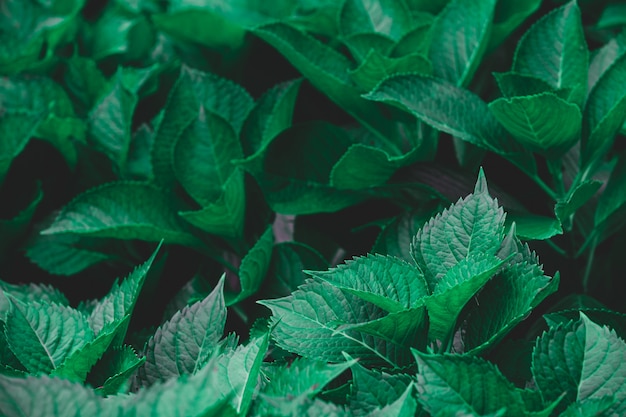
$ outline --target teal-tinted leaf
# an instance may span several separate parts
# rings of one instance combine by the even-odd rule
[[[470,1],[452,0],[438,16],[432,28],[432,41],[429,56],[433,64],[434,75],[459,86],[465,86],[469,84],[480,62],[488,44],[494,12],[497,0],[474,0]],[[464,36],[459,36],[460,32]]]
[[[507,72],[505,73],[493,73],[494,77],[503,96],[507,98],[511,98],[521,96],[531,96],[555,90],[548,82],[534,76],[521,74],[514,72]]]
[[[418,400],[432,416],[448,416],[454,414],[458,415],[479,416],[511,415],[520,416],[525,415],[523,399],[512,383],[507,380],[494,365],[482,359],[471,356],[449,355],[431,355],[414,351],[418,365],[417,384]]]
[[[561,7],[556,9],[544,16],[531,27],[524,35],[518,44],[515,54],[512,70],[521,74],[534,76],[547,82],[555,88],[572,87],[586,87],[589,54],[586,43],[581,18],[581,13],[576,1],[571,1]]]
[[[102,398],[95,393],[92,389],[81,384],[46,376],[10,377],[0,374],[0,414],[7,417],[49,417],[53,416],[76,417],[94,416],[107,417],[117,417],[121,415],[118,408],[106,407]]]
[[[188,193],[201,205],[207,205],[218,199],[235,168],[231,161],[242,157],[241,147],[234,131],[230,124],[222,118],[207,112],[205,108],[201,106],[197,119],[185,129],[178,139],[174,152],[174,170],[177,178]]]
[[[343,3],[340,18],[340,25],[341,31],[344,36],[348,36],[359,33],[379,33],[387,36],[394,40],[399,40],[411,27],[411,18],[409,10],[403,0],[349,0]]]
[[[358,364],[351,365],[353,380],[350,396],[350,403],[352,408],[366,411],[370,411],[387,406],[402,397],[403,393],[411,386],[412,379],[409,375],[401,373],[390,374],[383,371],[372,369],[368,369]]]
[[[424,55],[414,53],[397,58],[390,58],[383,55],[377,51],[371,50],[366,56],[361,65],[354,70],[350,72],[353,82],[364,92],[370,91],[386,78],[398,74],[412,72],[426,75],[430,75],[433,71],[433,67],[429,59]]]
[[[406,261],[412,261],[410,246],[413,238],[419,230],[434,214],[431,210],[404,212],[389,223],[384,226],[381,232],[378,236],[371,252],[384,254],[397,257]]]
[[[107,81],[94,60],[76,55],[67,61],[67,71],[64,77],[65,84],[73,96],[77,98],[86,109],[91,109],[107,87]]]
[[[6,319],[5,335],[10,348],[15,355],[30,373],[49,373],[62,364],[67,357],[79,350],[89,341],[93,338],[93,332],[90,328],[87,319],[79,312],[69,307],[53,303],[45,303],[33,302],[26,304],[13,298],[11,309]]]
[[[388,55],[396,58],[415,53],[422,54],[428,54],[432,39],[432,25],[435,19],[431,14],[419,12],[418,17],[414,17],[415,22],[413,28],[402,37],[392,48]]]
[[[84,383],[92,368],[101,358],[109,348],[116,337],[123,339],[129,323],[130,314],[121,319],[111,323],[103,329],[90,341],[67,357],[51,374],[51,375]]]
[[[230,404],[239,415],[246,415],[256,391],[260,374],[261,366],[269,345],[269,334],[267,333],[262,336],[253,339],[245,346],[241,345],[235,350],[225,354],[217,359],[217,380],[215,386],[222,396],[230,397]]]
[[[138,97],[124,86],[122,79],[122,72],[118,71],[106,91],[100,98],[89,114],[88,139],[91,145],[97,150],[102,152],[112,161],[118,172],[123,172],[127,161],[131,140],[131,130],[134,111],[138,102]]]
[[[277,298],[288,295],[304,283],[307,276],[303,270],[322,270],[329,267],[328,262],[323,258],[321,254],[314,249],[304,244],[297,242],[282,242],[274,245],[271,262],[268,270],[267,277],[268,283],[263,289],[263,294],[267,294],[271,298]]]
[[[151,156],[151,152],[156,134],[153,128],[146,124],[143,124],[137,128],[132,136],[125,166],[123,167],[122,174],[122,179],[141,180],[152,180],[154,176]]]
[[[564,412],[559,415],[559,417],[598,417],[611,416],[611,409],[615,401],[614,397],[612,395],[608,395],[601,398],[595,398],[589,399],[583,402],[576,402],[571,404]]]
[[[29,260],[41,268],[52,274],[69,276],[75,274],[104,261],[115,259],[115,255],[107,253],[105,246],[97,239],[70,234],[59,234],[57,235],[37,235],[30,239],[26,248],[26,255]]]
[[[381,408],[374,410],[366,415],[369,417],[412,417],[416,415],[418,411],[418,404],[413,396],[414,388],[412,383],[396,401]]]
[[[569,221],[569,217],[573,215],[581,207],[591,199],[602,185],[602,182],[595,180],[588,180],[579,184],[574,188],[570,190],[563,201],[559,201],[555,206],[555,213],[557,217],[561,222],[567,224]]]
[[[582,160],[584,164],[588,164],[601,157],[612,145],[616,134],[623,123],[626,110],[626,91],[624,87],[626,78],[626,55],[621,55],[604,73],[599,79],[589,94],[584,113],[584,125],[587,136],[583,136],[582,149]]]
[[[496,6],[494,20],[491,33],[489,45],[488,49],[492,49],[498,46],[526,20],[530,16],[538,9],[541,4],[541,0],[523,0],[512,2],[498,2]]]
[[[267,147],[276,136],[291,125],[293,112],[296,100],[302,80],[297,78],[297,80],[289,81],[276,85],[261,96],[250,113],[243,126],[241,137],[241,144],[244,155],[250,159],[258,158],[262,156]]]
[[[454,329],[458,316],[465,305],[494,275],[501,267],[505,261],[493,255],[484,255],[479,252],[473,252],[453,266],[436,282],[432,296],[425,300],[428,311],[430,324],[429,331],[429,339],[446,341]]]
[[[344,56],[310,36],[281,23],[274,23],[254,28],[253,33],[272,45],[316,87],[365,126],[376,132],[384,138],[394,138],[389,121],[383,119],[378,109],[373,103],[369,103],[360,96],[360,91],[352,84],[348,71],[353,68],[351,62]]]
[[[615,415],[621,415],[626,409],[626,344],[613,331],[604,326],[597,325],[581,312],[581,320],[554,327],[537,340],[533,356],[532,370],[536,382],[546,400],[550,401],[564,394],[566,403],[578,402],[583,403],[589,399],[601,399],[609,395],[615,396],[611,411]]]
[[[411,359],[407,347],[398,346],[376,337],[353,330],[341,331],[337,329],[338,325],[363,323],[379,319],[385,315],[384,311],[368,303],[327,283],[310,280],[288,297],[258,302],[272,310],[271,326],[273,330],[272,335],[278,346],[308,358],[330,362],[344,362],[343,351],[367,365],[399,366],[409,363]]]
[[[240,292],[233,296],[227,296],[226,304],[229,306],[237,303],[255,294],[259,289],[265,277],[270,264],[274,242],[273,229],[269,226],[242,260],[238,271],[240,286]]]
[[[622,4],[616,3],[618,4],[608,4],[603,8],[602,13],[598,19],[595,26],[599,29],[609,29],[625,25],[626,23],[626,6]]]
[[[616,332],[617,336],[623,339],[626,337],[626,314],[610,310],[594,299],[584,299],[580,300],[576,300],[569,308],[554,312],[545,314],[543,318],[549,328],[553,328],[559,325],[563,325],[571,321],[579,320],[581,311],[591,320],[596,324],[609,327]]]
[[[178,311],[173,317],[158,328],[145,347],[146,362],[140,369],[138,375],[144,384],[150,385],[157,381],[164,381],[177,376],[196,373],[206,363],[218,344],[223,335],[226,318],[226,309],[223,293],[224,277],[206,298]]]
[[[622,152],[619,157],[617,163],[614,167],[608,182],[599,199],[595,215],[595,224],[599,225],[608,219],[611,215],[621,208],[626,201],[626,195],[624,186],[626,182],[626,154]]]
[[[504,236],[504,226],[505,214],[496,201],[489,196],[484,175],[481,169],[475,188],[474,193],[452,205],[427,223],[414,238],[412,246],[412,256],[424,274],[431,291],[437,287],[439,281],[458,263],[474,254],[480,254],[488,257],[496,254]]]
[[[115,282],[107,295],[95,303],[88,317],[90,325],[96,335],[105,330],[110,326],[115,327],[118,322],[131,315],[148,273],[160,248],[160,244],[148,260],[134,269],[121,283]]]
[[[563,233],[560,220],[549,217],[531,214],[523,214],[507,213],[507,220],[506,224],[509,225],[514,222],[516,226],[516,234],[520,239],[527,240],[546,240]]]
[[[537,95],[497,99],[489,104],[489,108],[497,119],[508,131],[514,137],[524,145],[537,152],[553,157],[559,157],[571,147],[579,138],[582,122],[582,114],[577,105],[569,103],[550,92],[545,92]]]
[[[377,52],[385,56],[388,56],[394,47],[394,41],[387,36],[377,33],[369,32],[371,33],[356,33],[352,35],[343,37],[342,41],[349,50],[351,55],[357,62],[362,63],[372,50]],[[412,53],[416,51],[409,51]]]
[[[0,142],[0,184],[2,184],[14,158],[18,156],[23,151],[31,137],[33,137],[39,125],[44,119],[43,113],[35,113],[19,110],[5,110],[0,115],[0,136],[2,139]]]
[[[75,198],[62,209],[50,227],[41,232],[49,235],[70,233],[95,237],[108,237],[120,239],[137,239],[158,242],[163,239],[167,242],[192,245],[198,242],[188,231],[172,205],[171,198],[158,186],[146,183],[125,181],[110,183],[88,190]]]
[[[125,345],[120,348],[115,348],[108,352],[102,359],[97,368],[91,374],[96,381],[97,391],[106,396],[115,394],[126,391],[125,389],[129,384],[129,379],[138,367],[142,365],[145,361],[144,357],[138,357],[134,349],[127,345]]]
[[[27,305],[36,302],[44,304],[57,304],[63,306],[69,306],[69,302],[64,294],[56,288],[48,285],[37,284],[33,283],[20,285],[11,284],[0,280],[0,289],[3,293],[0,293],[0,321],[6,321],[6,315],[9,313],[11,304],[7,295]]]
[[[615,37],[610,39],[604,46],[594,51],[591,56],[588,75],[588,91],[592,91],[600,77],[610,68],[612,64],[626,52],[626,33],[622,32]]]
[[[395,257],[370,254],[366,257],[358,257],[327,271],[308,271],[309,274],[376,305],[389,312],[398,312],[423,305],[424,298],[429,294],[426,282],[421,271],[409,263]]]
[[[238,48],[243,45],[245,32],[240,23],[231,21],[223,14],[221,9],[233,7],[218,3],[200,2],[195,4],[177,0],[169,3],[168,12],[153,15],[152,19],[157,28],[183,41],[194,42],[210,48]]]
[[[37,209],[43,198],[43,194],[41,184],[37,183],[36,191],[27,205],[22,209],[16,215],[9,219],[0,219],[0,236],[3,236],[0,240],[0,260],[11,254],[10,250],[17,241],[24,236],[29,229],[30,224]]]
[[[439,130],[452,135],[470,143],[504,156],[516,164],[534,170],[534,162],[529,155],[525,155],[520,145],[510,140],[489,109],[484,101],[470,91],[457,87],[453,84],[443,80],[417,75],[398,75],[385,80],[378,85],[374,90],[365,96],[367,99],[384,102],[398,106],[412,113],[419,119]]]

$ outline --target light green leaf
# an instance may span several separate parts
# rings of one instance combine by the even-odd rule
[[[86,318],[80,313],[72,308],[54,303],[46,303],[32,302],[25,304],[13,298],[11,302],[12,307],[6,319],[5,335],[10,348],[15,355],[30,373],[49,373],[58,367],[71,355],[86,345],[94,336]]]
[[[138,103],[138,96],[133,92],[125,87],[122,76],[122,71],[118,70],[104,93],[93,107],[88,117],[88,141],[95,149],[104,153],[113,163],[118,172],[123,172],[128,158],[131,140],[131,132],[134,111]]]
[[[385,140],[394,137],[389,121],[383,118],[378,108],[361,97],[360,92],[352,83],[348,72],[352,67],[350,61],[344,56],[312,37],[282,23],[273,23],[254,28],[253,33],[274,47],[316,87],[361,123],[374,131]]]
[[[88,318],[90,325],[96,335],[103,331],[108,331],[109,326],[116,327],[118,323],[131,315],[148,273],[161,246],[159,245],[148,260],[134,269],[121,283],[115,282],[107,295],[100,300],[96,302],[91,311]]]
[[[410,12],[403,0],[349,0],[343,3],[340,16],[340,26],[343,36],[348,36],[361,33],[377,33],[385,35],[394,40],[399,40],[411,27],[411,19]]]
[[[534,76],[547,82],[555,88],[569,87],[574,88],[584,88],[587,84],[587,77],[589,54],[586,43],[581,18],[581,14],[577,1],[573,0],[547,14],[537,21],[524,35],[519,42],[515,54],[512,70],[521,74]],[[577,104],[581,105],[582,101],[576,100]]]
[[[386,313],[372,304],[368,303],[327,283],[309,280],[290,296],[271,300],[265,300],[258,302],[272,310],[271,326],[273,330],[272,335],[278,346],[305,357],[317,360],[331,362],[344,362],[343,352],[361,361],[361,363],[374,366],[378,365],[395,367],[408,364],[411,360],[407,347],[395,345],[376,337],[353,330],[342,331],[337,329],[339,325],[364,323],[382,318]]]
[[[565,393],[565,400],[570,403],[577,401],[582,404],[587,400],[598,400],[610,395],[615,396],[611,409],[612,415],[622,415],[626,410],[626,344],[609,328],[595,324],[582,313],[580,320],[552,328],[538,339],[533,354],[532,370],[535,380],[545,400],[552,401]]]
[[[238,271],[240,286],[240,292],[233,296],[229,293],[226,298],[226,305],[231,306],[255,294],[259,289],[265,277],[270,264],[274,242],[274,237],[272,228],[268,227],[259,239],[245,256],[242,260]]]
[[[424,299],[429,293],[426,282],[421,271],[409,263],[395,257],[370,254],[366,257],[357,257],[327,271],[306,271],[311,275],[332,285],[348,292],[389,312],[398,312],[423,305]]]
[[[170,319],[158,328],[153,336],[148,341],[144,351],[147,360],[140,369],[138,374],[141,381],[146,385],[151,385],[157,381],[163,381],[183,375],[196,373],[206,363],[218,344],[223,335],[226,318],[226,309],[223,292],[224,278],[223,276],[212,292],[202,300],[180,310]]]
[[[364,96],[368,99],[393,104],[408,111],[432,127],[480,147],[501,155],[518,165],[523,166],[532,171],[536,169],[530,155],[525,155],[521,146],[514,141],[510,140],[483,100],[473,93],[446,81],[419,75],[397,75],[383,81],[371,92]]]
[[[611,148],[615,137],[623,122],[626,109],[626,55],[622,55],[604,72],[590,92],[585,108],[584,117],[584,128],[587,135],[583,137],[581,155],[583,164],[591,164]]]
[[[562,223],[567,225],[569,222],[569,217],[575,214],[577,210],[591,199],[602,185],[602,182],[595,180],[588,180],[579,184],[568,192],[563,201],[557,202],[554,210],[557,217]]]
[[[432,28],[432,41],[429,56],[433,64],[434,75],[459,86],[466,86],[470,83],[487,47],[497,0],[452,0],[438,16]],[[458,35],[463,32],[463,36]]]
[[[251,404],[254,395],[257,390],[258,381],[262,364],[269,345],[269,334],[266,334],[252,340],[245,346],[241,345],[235,350],[218,357],[217,362],[217,380],[215,386],[222,396],[226,397],[230,397],[230,404],[239,415],[246,415]]]
[[[554,218],[544,216],[525,213],[526,214],[518,214],[509,212],[507,215],[506,224],[507,226],[515,222],[516,228],[516,234],[520,239],[527,240],[546,240],[563,233],[560,221]]]
[[[504,236],[505,213],[498,205],[497,201],[489,196],[484,174],[481,170],[473,193],[452,205],[427,223],[414,238],[412,246],[412,256],[424,275],[431,291],[437,287],[439,281],[444,278],[455,265],[474,254],[480,254],[486,257],[496,254]]]
[[[105,396],[117,394],[121,392],[126,392],[126,389],[129,384],[129,379],[135,372],[145,361],[145,357],[138,357],[134,349],[131,346],[125,345],[124,346],[110,350],[103,358],[91,375],[96,381],[97,391]]]
[[[0,321],[6,321],[6,314],[9,313],[11,306],[8,296],[27,305],[34,302],[38,302],[44,304],[57,304],[63,306],[69,306],[69,302],[64,294],[59,290],[53,286],[33,283],[20,285],[11,284],[0,280],[0,313]]]
[[[589,67],[587,88],[589,92],[592,91],[600,77],[626,52],[626,33],[622,32],[615,37],[610,39],[606,44],[592,53]]]
[[[414,388],[412,383],[397,400],[379,409],[376,409],[366,415],[369,417],[412,417],[416,415],[418,411],[418,404],[413,396]]]
[[[83,236],[104,237],[128,240],[135,239],[158,242],[163,239],[167,242],[191,245],[197,244],[196,238],[188,232],[166,192],[158,186],[147,183],[124,181],[119,181],[93,188],[79,195],[64,207],[50,226],[41,233],[49,235],[71,233]]]
[[[626,201],[626,195],[624,185],[626,182],[626,155],[623,151],[619,156],[617,163],[614,167],[608,182],[599,199],[595,215],[595,224],[598,226],[604,222],[614,213],[622,207]]]
[[[361,65],[369,53],[373,50],[385,56],[389,56],[394,46],[394,41],[387,36],[378,33],[370,32],[368,33],[356,33],[349,36],[342,37],[342,41],[349,50],[353,58]],[[411,53],[416,52],[412,50]]]
[[[492,255],[485,255],[479,252],[473,252],[453,266],[439,279],[435,285],[432,296],[428,297],[425,301],[428,310],[430,327],[428,336],[430,340],[436,340],[447,341],[454,329],[458,316],[465,305],[495,274],[506,261]]]
[[[523,399],[512,383],[507,380],[494,365],[480,358],[469,356],[452,355],[448,354],[440,355],[432,355],[414,351],[418,365],[417,382],[418,400],[433,417],[456,415],[481,416],[507,415],[516,416],[526,415]]]
[[[579,139],[582,122],[582,114],[578,106],[560,98],[551,92],[547,92],[535,95],[509,98],[501,98],[489,103],[489,107],[493,114],[509,133],[524,145],[535,151],[553,158],[559,157],[564,153]]]
[[[370,91],[376,87],[382,80],[394,75],[409,72],[430,75],[433,71],[433,67],[429,59],[424,55],[415,53],[396,58],[391,58],[386,56],[375,50],[370,50],[361,64],[354,70],[350,71],[351,78],[360,89],[365,92]]]

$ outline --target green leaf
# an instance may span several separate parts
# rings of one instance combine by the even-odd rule
[[[242,260],[238,271],[240,287],[240,292],[233,296],[227,295],[226,305],[231,306],[253,295],[259,290],[268,270],[270,264],[274,242],[274,237],[272,228],[268,227],[262,235]]]
[[[411,417],[416,415],[418,411],[418,404],[413,395],[414,388],[412,383],[396,401],[381,408],[374,410],[366,415],[369,417],[391,417],[395,416],[400,417]]]
[[[243,126],[241,134],[241,144],[243,152],[247,159],[253,160],[262,157],[265,151],[273,139],[280,133],[291,126],[292,118],[295,104],[302,80],[298,79],[279,84],[273,87],[261,96],[248,116]]]
[[[67,61],[67,71],[64,77],[64,84],[72,95],[77,98],[86,109],[91,109],[107,88],[107,81],[94,60],[89,58],[75,55]]]
[[[340,26],[343,36],[348,36],[361,33],[378,33],[389,37],[394,40],[399,40],[411,27],[411,18],[409,10],[402,0],[349,0],[343,3],[340,16]]]
[[[361,123],[374,131],[385,140],[395,137],[391,131],[391,124],[382,117],[377,107],[362,98],[359,91],[352,83],[348,72],[353,66],[347,58],[314,38],[282,23],[272,23],[255,28],[252,32],[274,47],[316,87]]]
[[[113,163],[118,172],[124,172],[131,144],[131,132],[134,111],[138,103],[138,97],[134,92],[126,88],[122,78],[122,71],[118,70],[107,88],[93,107],[88,117],[88,141],[95,149],[104,153]]]
[[[492,255],[485,255],[479,252],[473,252],[453,266],[436,283],[432,295],[425,300],[428,311],[430,324],[428,336],[430,340],[436,340],[447,341],[454,329],[458,316],[465,305],[495,274],[506,261]]]
[[[191,245],[197,244],[196,238],[187,231],[185,226],[172,205],[170,197],[159,187],[148,183],[121,181],[106,184],[89,190],[76,197],[62,209],[50,227],[41,232],[48,235],[73,233],[81,236],[104,237],[128,240],[137,239],[154,242],[158,242],[163,239],[167,242]]]
[[[541,0],[523,0],[512,2],[498,2],[496,6],[494,20],[491,33],[489,45],[488,49],[492,49],[498,46],[526,20],[530,16],[538,10],[541,4]]]
[[[489,196],[484,174],[481,170],[473,193],[452,205],[427,223],[414,238],[412,246],[412,256],[424,274],[431,292],[435,289],[440,281],[459,263],[475,254],[480,254],[486,257],[496,254],[504,236],[504,226],[505,214],[496,201]],[[472,267],[470,262],[467,266]]]
[[[432,127],[480,147],[502,155],[516,164],[523,166],[532,171],[536,170],[531,155],[526,155],[520,145],[509,139],[483,100],[473,93],[443,80],[417,75],[399,75],[387,79],[382,82],[371,92],[364,96],[368,99],[393,104],[408,111]]]
[[[611,409],[615,401],[614,397],[612,395],[608,395],[601,398],[595,398],[589,399],[581,403],[579,402],[572,403],[559,417],[595,417],[610,416]]]
[[[544,93],[557,91],[547,82],[534,76],[521,74],[514,72],[508,72],[504,73],[493,73],[494,77],[503,96],[507,98],[513,98],[521,96],[532,96]]]
[[[489,104],[489,108],[501,124],[506,128],[509,133],[524,145],[535,151],[553,158],[559,157],[564,153],[579,139],[582,122],[582,114],[578,106],[560,98],[551,92],[547,92],[531,96],[527,96],[497,99]]]
[[[429,75],[433,72],[433,67],[430,61],[426,56],[415,53],[396,58],[390,58],[374,50],[370,50],[359,67],[349,73],[357,86],[363,91],[370,91],[376,87],[382,80],[394,75],[403,73],[412,72]]]
[[[410,245],[414,237],[422,226],[435,214],[432,210],[421,210],[406,212],[395,218],[390,222],[384,226],[377,238],[371,252],[384,254],[397,257],[406,261],[412,261]]]
[[[10,348],[15,355],[30,373],[50,373],[63,363],[65,359],[80,349],[95,336],[86,318],[80,313],[72,308],[54,303],[46,303],[32,302],[25,304],[13,298],[11,302],[12,307],[6,319],[5,335]]]
[[[430,13],[418,12],[414,18],[415,22],[412,29],[403,36],[392,48],[388,55],[396,58],[415,53],[422,54],[428,54],[428,51],[432,42],[432,28],[435,18]]]
[[[343,362],[343,352],[360,360],[363,364],[389,366],[395,367],[408,364],[411,360],[408,348],[387,342],[377,337],[349,329],[344,331],[338,329],[338,325],[366,323],[383,317],[386,313],[375,306],[324,282],[308,280],[304,285],[287,297],[276,299],[259,301],[259,303],[271,309],[273,313],[270,324],[273,331],[272,335],[278,346],[307,358],[330,362]]]
[[[429,293],[422,272],[414,266],[400,259],[389,256],[375,255],[370,254],[366,257],[357,257],[327,271],[306,271],[311,275],[376,305],[389,312],[397,312],[422,306],[425,298]]]
[[[603,8],[602,13],[598,19],[595,26],[599,29],[608,29],[625,25],[626,7],[622,4],[617,4],[608,4]]]
[[[452,0],[438,16],[432,28],[432,41],[429,56],[433,64],[434,75],[459,86],[466,86],[470,83],[487,47],[497,0],[474,0],[470,1]],[[463,32],[463,36],[457,36]]]
[[[582,313],[580,320],[555,327],[546,332],[537,341],[533,355],[532,369],[535,380],[545,399],[549,401],[556,399],[564,393],[566,401],[570,403],[576,401],[582,404],[588,400],[598,400],[610,395],[614,396],[611,413],[618,416],[626,411],[626,366],[625,362],[626,344],[613,331],[604,326],[597,325]]]
[[[373,50],[385,56],[389,56],[394,47],[394,41],[387,36],[378,33],[370,32],[368,33],[357,33],[347,36],[342,37],[342,42],[349,49],[351,56],[361,65],[368,55]],[[416,51],[412,50],[409,52],[412,53]]]
[[[507,226],[515,222],[516,228],[516,234],[520,239],[527,240],[546,240],[558,235],[563,234],[563,230],[561,226],[561,222],[557,219],[549,217],[531,214],[518,214],[509,212],[507,215],[506,224]]]
[[[223,276],[212,292],[204,299],[182,309],[157,329],[153,337],[149,339],[144,352],[146,359],[138,374],[141,381],[147,385],[151,385],[157,381],[164,381],[182,375],[195,373],[204,366],[214,351],[223,335],[226,318],[226,309],[223,292],[224,278]]]
[[[26,233],[29,229],[30,224],[43,198],[43,194],[41,184],[37,182],[36,190],[27,205],[11,218],[7,219],[0,219],[0,261],[11,254],[11,249]]]
[[[252,340],[245,346],[241,345],[235,350],[225,354],[217,359],[217,380],[215,386],[222,396],[230,397],[230,404],[239,415],[246,415],[256,391],[261,368],[263,361],[269,345],[269,332]]]
[[[0,114],[0,136],[2,139],[0,142],[0,185],[2,184],[8,172],[12,162],[24,149],[37,130],[39,125],[44,119],[43,113],[34,113],[15,109],[17,110],[8,110]]]
[[[117,394],[121,392],[125,392],[131,377],[135,372],[145,361],[144,357],[138,357],[134,349],[127,345],[125,345],[120,348],[115,348],[109,351],[101,360],[97,367],[91,374],[96,381],[97,391],[105,396]]]
[[[547,82],[555,88],[569,87],[574,88],[585,88],[587,84],[587,77],[589,54],[586,43],[581,18],[581,14],[577,1],[573,0],[547,14],[537,21],[524,35],[519,42],[515,54],[512,70],[521,74],[534,76]],[[583,102],[577,100],[577,105]]]
[[[445,354],[441,355],[432,355],[414,351],[418,366],[417,381],[418,400],[433,417],[442,416],[448,416],[452,413],[471,416],[502,415],[512,415],[519,416],[526,415],[522,398],[511,382],[506,379],[494,365],[482,359],[476,357]]]
[[[226,183],[233,173],[235,167],[231,161],[242,157],[241,147],[235,132],[229,123],[221,117],[208,112],[202,105],[197,119],[182,132],[176,144],[174,151],[174,170],[177,178],[188,193],[201,205],[207,205],[214,202],[222,192]]]
[[[34,283],[18,285],[11,284],[0,280],[0,290],[3,290],[0,294],[0,321],[6,321],[6,316],[9,312],[11,308],[11,303],[7,295],[27,305],[36,302],[44,304],[57,304],[63,306],[69,306],[69,302],[64,294],[56,288],[49,285],[36,284]]]
[[[603,46],[592,53],[589,66],[588,81],[588,91],[592,91],[600,77],[626,52],[626,33],[619,33],[616,37],[612,38]]]
[[[357,409],[365,411],[372,411],[386,406],[398,400],[406,392],[407,388],[412,387],[412,379],[409,375],[402,373],[398,373],[390,374],[386,372],[378,370],[365,368],[357,363],[351,366],[352,374],[353,378],[350,396],[350,404],[353,409]]]
[[[626,202],[626,194],[624,191],[624,185],[626,181],[626,155],[623,151],[619,156],[619,157],[606,186],[599,198],[595,216],[595,225],[599,225],[606,221],[610,216],[621,208]]]
[[[590,92],[585,108],[584,117],[584,130],[588,134],[583,137],[581,155],[583,164],[590,164],[601,157],[611,148],[615,136],[623,123],[626,110],[626,92],[624,85],[626,78],[626,55],[622,55],[604,72]]]
[[[577,210],[591,199],[602,185],[602,182],[595,180],[588,180],[579,184],[568,192],[563,201],[559,201],[555,206],[555,214],[562,224],[569,222],[569,217],[575,214]]]

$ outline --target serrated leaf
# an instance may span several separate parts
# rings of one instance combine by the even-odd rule
[[[358,257],[327,271],[308,271],[309,274],[334,286],[355,295],[364,300],[372,303],[389,312],[397,312],[418,307],[423,305],[424,299],[429,293],[427,285],[422,272],[409,263],[394,257],[370,254],[366,257]]]
[[[507,130],[511,134],[524,145],[537,152],[554,158],[560,156],[568,150],[579,138],[582,122],[582,114],[578,106],[560,98],[551,92],[547,92],[535,95],[509,98],[501,98],[489,103],[489,108],[497,119]]]
[[[402,0],[349,0],[344,2],[340,15],[340,25],[341,31],[344,36],[348,36],[360,33],[377,33],[385,35],[394,40],[398,40],[403,35],[411,28],[410,11]]]
[[[414,351],[418,365],[417,382],[418,400],[433,417],[440,416],[448,416],[452,413],[471,416],[502,415],[525,415],[523,399],[512,383],[507,380],[494,365],[482,359],[476,357],[445,354],[441,355],[431,355]]]
[[[150,385],[158,381],[163,381],[182,375],[196,373],[207,361],[223,335],[226,318],[226,309],[223,292],[224,278],[223,276],[212,292],[202,300],[184,308],[157,329],[154,336],[150,338],[145,348],[146,362],[139,371],[139,377],[145,384]]]
[[[116,394],[123,390],[128,383],[130,377],[134,374],[135,370],[145,362],[145,357],[138,357],[134,349],[127,345],[110,350],[101,360],[90,376],[97,386],[97,391],[105,396]]]
[[[383,81],[372,91],[363,97],[370,100],[383,102],[397,106],[408,111],[427,124],[443,132],[448,133],[472,144],[499,154],[516,164],[532,171],[536,169],[534,164],[529,155],[525,155],[520,145],[509,139],[482,99],[473,93],[444,80],[417,75],[397,75]]]
[[[584,117],[584,126],[586,134],[583,138],[581,154],[583,164],[589,164],[601,157],[612,146],[615,136],[623,123],[626,110],[626,91],[624,87],[626,79],[626,55],[622,55],[604,72],[590,92],[585,108]]]
[[[370,50],[361,64],[355,69],[350,72],[351,77],[357,86],[363,91],[370,91],[374,88],[383,80],[393,75],[410,72],[429,75],[433,72],[433,67],[429,59],[424,55],[415,53],[396,58],[390,58],[374,50]]]
[[[436,77],[444,79],[458,86],[464,86],[468,85],[480,63],[488,43],[496,4],[495,0],[484,1],[480,0],[465,1],[461,0],[452,0],[438,16],[432,28],[432,40],[429,57],[433,63],[433,70]],[[459,36],[460,32],[464,36]]]
[[[436,340],[447,341],[454,329],[458,316],[465,305],[494,275],[506,261],[492,255],[484,255],[480,252],[471,254],[466,258],[460,261],[446,272],[446,275],[439,279],[434,288],[432,296],[428,297],[425,301],[428,311],[430,327],[428,336],[430,340]]]
[[[94,337],[93,333],[86,318],[80,313],[72,308],[54,303],[45,303],[32,302],[25,304],[13,298],[11,302],[12,307],[6,319],[5,336],[11,350],[30,373],[50,373],[62,364],[65,359],[81,348]]]
[[[134,269],[121,283],[115,282],[107,295],[103,298],[95,303],[88,317],[89,323],[96,336],[101,332],[108,330],[109,325],[115,327],[118,322],[131,315],[148,273],[160,248],[160,244],[148,260]]]
[[[379,409],[376,409],[366,415],[369,417],[412,417],[416,415],[418,411],[418,404],[413,396],[414,388],[412,382],[400,397],[394,402]]]
[[[580,320],[552,328],[538,339],[534,349],[532,369],[535,380],[545,399],[550,401],[557,398],[564,393],[566,400],[571,403],[576,401],[582,404],[587,400],[601,399],[608,395],[615,396],[611,411],[615,416],[626,412],[626,366],[625,362],[626,344],[609,328],[595,324],[582,312]]]
[[[265,277],[270,264],[274,243],[274,237],[272,228],[268,227],[251,249],[243,258],[238,272],[240,287],[240,292],[235,295],[228,294],[226,297],[226,305],[231,306],[255,294],[259,289]]]
[[[613,395],[608,395],[601,398],[595,398],[589,399],[583,402],[576,402],[571,404],[564,412],[559,415],[559,417],[598,417],[611,416],[611,409],[615,402]]]
[[[537,21],[524,35],[519,42],[516,50],[512,69],[516,72],[537,77],[547,82],[555,88],[571,87],[576,88],[585,87],[587,83],[587,72],[589,56],[581,20],[581,14],[577,1],[573,0],[547,14]]]
[[[9,312],[11,304],[7,296],[9,296],[25,304],[29,304],[35,302],[46,304],[57,304],[63,306],[69,306],[69,302],[65,295],[58,289],[49,285],[32,283],[19,285],[11,284],[0,280],[0,289],[3,293],[0,293],[0,321],[5,321],[5,315]]]
[[[217,115],[209,112],[201,104],[198,116],[179,136],[174,150],[174,170],[177,178],[183,187],[199,204],[204,206],[215,202],[222,192],[228,180],[233,174],[235,167],[231,161],[242,157],[242,150],[235,132],[229,122]]]
[[[273,314],[271,319],[272,335],[278,346],[308,358],[330,362],[343,362],[343,351],[367,365],[400,366],[408,363],[411,359],[407,348],[387,342],[377,337],[352,330],[341,331],[336,329],[339,325],[364,323],[379,319],[385,315],[384,311],[358,298],[324,282],[309,280],[290,296],[277,299],[259,301],[259,303],[271,309]]]
[[[45,235],[72,233],[84,236],[107,237],[126,240],[135,239],[158,242],[163,239],[167,242],[191,245],[197,244],[197,239],[187,231],[172,204],[169,196],[160,187],[148,183],[121,181],[106,184],[89,190],[76,197],[62,209],[50,227],[41,232]]]
[[[414,238],[412,246],[412,256],[424,275],[431,291],[437,287],[439,281],[458,263],[474,254],[480,254],[488,257],[496,254],[504,236],[504,225],[505,215],[503,210],[498,205],[497,201],[489,196],[484,175],[481,170],[475,188],[474,193],[452,205],[427,223]]]

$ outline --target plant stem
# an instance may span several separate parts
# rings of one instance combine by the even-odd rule
[[[589,281],[592,267],[596,248],[597,247],[598,239],[597,234],[593,239],[589,250],[589,254],[586,265],[584,273],[582,282],[584,293],[587,294],[588,292]]]
[[[556,189],[560,199],[566,194],[565,187],[563,182],[563,178],[560,159],[547,159],[547,165],[554,182]]]
[[[562,256],[566,258],[568,258],[568,252],[564,249],[559,246],[551,240],[547,238],[546,242],[553,250]]]

